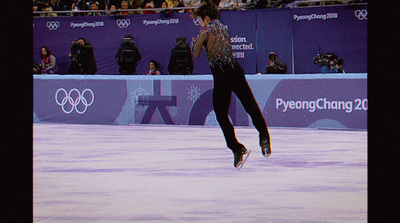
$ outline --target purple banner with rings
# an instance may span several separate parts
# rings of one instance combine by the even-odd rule
[[[218,126],[212,106],[212,95],[213,81],[211,75],[189,76],[132,76],[74,75],[56,76],[52,75],[42,76],[34,75],[34,122],[78,123],[83,124],[116,124],[120,125],[135,124],[162,124]],[[299,127],[349,129],[367,129],[367,115],[368,107],[366,74],[349,74],[345,75],[301,75],[295,75],[290,78],[286,75],[247,75],[246,77],[250,86],[268,125],[272,127]],[[235,126],[247,126],[252,125],[251,120],[238,99],[232,94],[229,116]]]
[[[221,22],[228,26],[230,32],[233,55],[244,69],[246,74],[262,73],[268,64],[268,54],[273,51],[278,55],[278,59],[287,65],[287,73],[303,74],[308,73],[319,73],[321,68],[313,64],[313,58],[319,53],[325,53],[332,52],[344,59],[344,70],[348,73],[367,73],[367,32],[368,10],[364,4],[355,6],[339,6],[289,9],[272,9],[245,11],[221,11]],[[175,46],[177,36],[185,36],[188,44],[199,32],[200,28],[199,24],[195,24],[188,13],[174,13],[172,14],[156,14],[121,16],[84,16],[62,17],[46,17],[33,19],[33,59],[35,63],[40,63],[41,48],[47,46],[56,58],[59,74],[67,74],[71,61],[69,57],[71,42],[81,37],[85,38],[93,46],[97,69],[97,74],[118,74],[118,66],[115,60],[115,55],[124,35],[131,35],[143,58],[137,65],[136,74],[145,75],[148,70],[148,64],[151,59],[160,63],[161,73],[168,74],[167,69],[171,51]],[[200,58],[193,58],[194,66],[194,74],[211,74],[205,53],[203,52]]]
[[[43,122],[71,123],[88,124],[113,124],[115,120],[118,116],[126,99],[126,81],[120,80],[85,80],[74,79],[70,80],[34,80],[34,112],[37,119]]]

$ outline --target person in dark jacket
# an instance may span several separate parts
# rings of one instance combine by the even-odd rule
[[[95,74],[97,71],[96,60],[95,62],[94,51],[92,45],[85,38],[81,37],[76,41],[73,41],[71,47],[71,52],[69,55],[72,61],[70,66],[69,73],[74,74]]]
[[[270,52],[269,57],[269,63],[263,73],[266,74],[286,74],[287,70],[287,65],[284,63],[279,61],[276,53],[272,52]]]
[[[141,55],[138,49],[134,44],[134,38],[130,35],[125,35],[115,56],[115,59],[119,66],[119,73],[122,74],[135,74],[136,72],[137,63],[142,59]]]
[[[168,66],[168,70],[170,74],[183,75],[190,74],[188,73],[193,74],[193,69],[194,69],[191,51],[189,46],[186,42],[186,38],[182,36],[176,38],[176,42],[177,44],[173,49],[171,52],[170,60]]]

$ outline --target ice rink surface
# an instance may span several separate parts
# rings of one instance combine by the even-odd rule
[[[258,143],[258,133],[253,127],[235,127],[238,140],[253,151],[244,167],[239,171],[233,167],[233,154],[226,146],[220,127],[156,125],[136,125],[130,126],[104,125],[41,124],[34,123],[33,128],[33,194],[34,222],[91,222],[117,223],[122,222],[259,222],[281,223],[367,222],[367,131],[354,131],[278,128],[270,128],[272,147],[272,154],[268,161],[262,156]]]

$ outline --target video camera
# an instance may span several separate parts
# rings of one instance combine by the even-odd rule
[[[338,57],[336,54],[330,53],[326,53],[328,54],[317,54],[317,56],[313,58],[313,63],[320,67],[325,66],[330,66],[329,62],[331,61],[335,61],[339,58]]]
[[[70,48],[70,52],[71,56],[70,57],[72,61],[76,61],[77,62],[78,53],[80,49],[81,44],[78,42],[74,40],[74,42],[73,40]]]

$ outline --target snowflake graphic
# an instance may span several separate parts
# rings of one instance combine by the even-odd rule
[[[191,100],[194,103],[200,96],[200,88],[199,88],[193,84],[191,84],[193,85],[188,88],[187,87],[188,95],[187,99]]]
[[[144,112],[147,108],[148,106],[143,105],[139,105],[139,100],[145,100],[149,93],[140,86],[135,90],[136,91],[130,92],[131,99],[130,97],[131,105],[139,114],[140,114]]]

